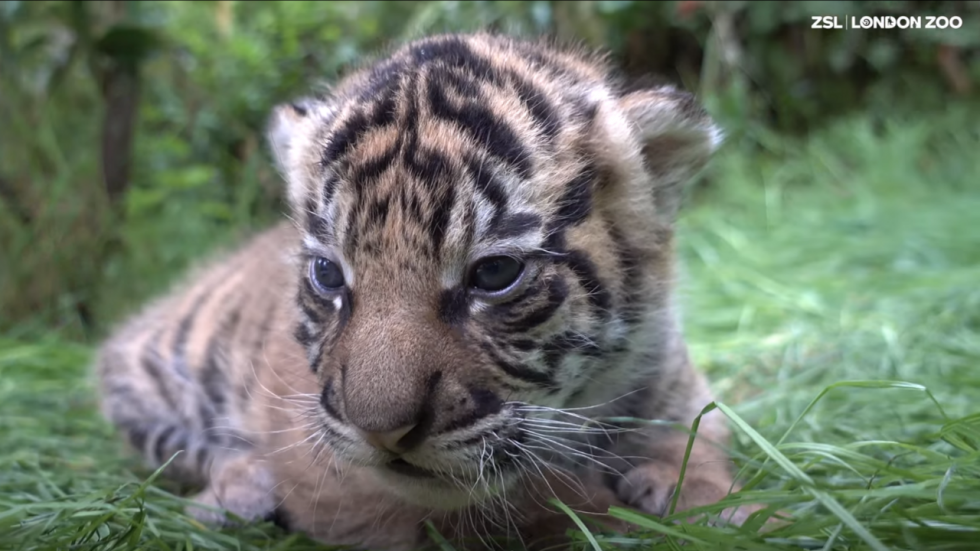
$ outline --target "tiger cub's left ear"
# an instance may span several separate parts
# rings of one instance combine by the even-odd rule
[[[704,168],[711,156],[724,140],[722,132],[692,94],[667,86],[645,89],[626,94],[619,99],[619,104],[640,140],[646,165],[652,176],[654,185],[654,199],[658,210],[670,220],[675,219],[683,197],[683,186]]]

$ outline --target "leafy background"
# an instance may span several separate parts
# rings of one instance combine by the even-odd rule
[[[524,34],[548,32],[610,49],[630,74],[659,74],[701,94],[737,146],[758,149],[767,132],[804,135],[843,117],[866,116],[878,122],[908,112],[942,109],[951,98],[972,96],[980,71],[980,2],[644,2],[622,1],[560,2],[212,2],[6,2],[0,3],[0,48],[3,92],[0,115],[0,330],[19,335],[56,330],[74,338],[92,338],[139,300],[159,290],[194,257],[282,214],[281,184],[271,168],[261,133],[271,105],[304,93],[392,43],[429,32],[492,27]],[[958,30],[811,31],[809,15],[911,14],[959,14],[965,24]]]
[[[682,294],[694,355],[726,403],[734,404],[735,453],[749,486],[740,498],[795,512],[796,523],[764,539],[749,529],[733,532],[690,524],[673,531],[647,518],[641,535],[591,539],[589,545],[673,549],[683,540],[697,549],[975,549],[980,529],[980,285],[980,101],[980,2],[846,1],[833,2],[555,1],[452,2],[0,1],[0,443],[0,549],[257,549],[301,545],[267,527],[226,534],[193,524],[168,485],[144,484],[149,475],[98,415],[87,367],[93,345],[115,324],[198,260],[283,216],[281,185],[261,136],[271,106],[328,82],[388,45],[425,33],[492,27],[526,35],[545,32],[607,48],[629,74],[656,74],[696,91],[728,133],[727,143],[705,176],[696,183],[681,222]],[[869,15],[960,15],[962,29],[813,30],[810,15]]]

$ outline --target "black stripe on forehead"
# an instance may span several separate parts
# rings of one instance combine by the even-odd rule
[[[413,219],[420,220],[424,218],[423,206],[418,194],[410,186],[402,186],[398,197],[399,201],[399,206],[407,216]]]
[[[463,98],[479,101],[483,99],[478,82],[482,82],[499,87],[512,86],[519,99],[547,138],[553,140],[561,130],[561,120],[559,114],[544,92],[512,70],[500,67],[493,67],[491,63],[473,52],[463,41],[456,39],[434,47],[424,46],[424,56],[416,55],[416,59],[441,63],[430,70],[430,80],[450,87],[454,93]]]
[[[308,202],[310,213],[329,206],[341,181],[349,182],[355,193],[355,212],[348,213],[348,233],[356,241],[360,225],[356,220],[367,218],[366,222],[382,222],[387,218],[376,214],[387,210],[372,202],[373,208],[362,208],[365,188],[393,166],[400,158],[431,194],[439,194],[434,207],[430,201],[405,194],[388,200],[387,208],[402,207],[411,219],[424,221],[437,249],[446,235],[442,220],[448,220],[452,205],[439,179],[458,180],[444,155],[431,151],[420,152],[418,100],[427,101],[430,112],[436,117],[452,123],[465,132],[486,152],[525,179],[529,178],[532,166],[525,142],[505,120],[486,107],[485,93],[491,93],[492,88],[481,89],[481,83],[497,88],[500,93],[516,94],[545,138],[554,138],[561,130],[560,113],[546,93],[510,69],[494,66],[490,59],[476,53],[465,39],[458,36],[418,42],[394,57],[376,64],[350,99],[365,102],[366,106],[353,108],[345,120],[337,123],[322,157],[323,164],[331,164],[347,155],[373,129],[397,123],[401,129],[392,145],[373,158],[356,164],[346,161],[326,172],[341,175],[325,177],[321,203]],[[507,196],[495,173],[498,163],[482,167],[483,152],[467,157],[463,166],[473,175],[476,189],[493,207],[490,232],[499,238],[514,237],[535,229],[542,223],[531,215],[507,216]],[[582,202],[573,200],[558,218],[568,219],[561,227],[580,222]],[[320,215],[308,217],[307,224],[312,235],[327,235],[327,221]],[[556,69],[554,61],[539,56],[530,61],[537,70]],[[574,181],[569,184],[574,191],[583,189]],[[536,52],[519,50],[525,57]]]
[[[388,59],[379,62],[371,69],[367,80],[368,84],[360,92],[358,96],[360,100],[365,102],[372,101],[381,96],[395,96],[389,92],[398,85],[404,77],[407,67],[400,60]]]
[[[405,239],[416,232],[409,232],[407,226],[385,238],[383,230],[397,211],[402,214],[398,218],[402,224],[421,228],[425,239],[411,244],[418,252],[432,258],[438,256],[450,227],[453,211],[457,206],[457,188],[453,183],[451,167],[447,158],[433,151],[424,150],[419,153],[420,158],[415,160],[410,181],[400,182],[395,189],[385,190],[374,188],[370,191],[358,189],[357,198],[348,214],[344,239],[345,252],[352,258],[361,252],[371,253],[381,253],[384,240],[388,238]],[[467,209],[467,214],[472,214],[472,209]],[[472,223],[464,219],[463,224]]]
[[[458,70],[446,69],[441,70],[433,69],[432,78],[445,82],[452,92],[462,98],[479,101],[482,97],[480,88],[476,81],[473,77]]]
[[[374,157],[349,166],[347,178],[358,192],[371,183],[375,182],[384,173],[391,167],[396,159],[403,142],[403,134],[399,134],[395,141],[391,144],[381,153]]]
[[[333,131],[328,144],[321,155],[321,165],[325,167],[331,164],[354,147],[372,125],[367,114],[360,108],[352,113],[337,129]]]
[[[390,196],[384,196],[374,200],[367,214],[367,223],[374,225],[383,226],[386,224],[390,207]]]
[[[400,90],[402,75],[398,72],[382,73],[387,79],[372,83],[361,93],[360,102],[372,102],[367,106],[356,105],[352,107],[353,112],[332,131],[328,144],[321,155],[320,164],[325,167],[330,165],[354,148],[371,129],[392,125],[396,120],[397,96]]]
[[[546,73],[554,79],[568,79],[573,76],[568,69],[541,51],[541,45],[522,42],[517,42],[514,45],[531,65],[537,71],[542,71]]]
[[[467,101],[458,109],[447,96],[442,83],[435,79],[428,79],[426,97],[432,114],[438,118],[454,124],[464,131],[484,149],[510,166],[525,180],[531,176],[531,163],[529,153],[524,146],[524,142],[511,126],[484,105],[473,101]]]
[[[427,40],[413,46],[410,51],[413,60],[420,65],[437,62],[441,62],[447,66],[462,69],[481,80],[494,81],[498,78],[496,73],[489,61],[474,53],[468,44],[462,38],[453,36],[432,40]]]
[[[327,221],[320,209],[326,209],[333,200],[341,183],[341,178],[354,184],[355,189],[375,180],[390,167],[400,146],[401,135],[396,143],[374,158],[356,165],[336,166],[336,162],[351,151],[372,130],[390,126],[397,121],[397,99],[401,86],[401,67],[389,63],[383,70],[378,70],[372,75],[370,83],[362,92],[362,101],[374,101],[370,106],[357,108],[331,132],[328,144],[321,155],[320,166],[325,169],[319,203],[314,193],[306,201],[307,221],[307,230],[314,236],[325,240],[332,233]]]
[[[511,79],[520,99],[546,137],[552,141],[561,130],[561,119],[549,100],[542,91],[529,82],[513,74]]]
[[[404,147],[403,158],[406,167],[425,189],[434,193],[438,192],[444,187],[451,185],[457,175],[454,169],[453,164],[448,157],[437,150],[430,147],[419,147],[418,142],[417,132],[410,132],[411,136]]]

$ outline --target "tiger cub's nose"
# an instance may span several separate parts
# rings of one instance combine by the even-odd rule
[[[420,423],[414,423],[389,431],[366,431],[358,428],[357,431],[364,440],[370,445],[380,450],[384,450],[398,454],[406,452],[415,447],[424,440],[425,436]]]

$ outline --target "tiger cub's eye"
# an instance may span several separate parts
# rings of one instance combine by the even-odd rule
[[[474,288],[488,292],[497,292],[508,288],[518,280],[524,269],[524,265],[520,260],[507,256],[496,256],[483,259],[475,264],[470,274],[469,283]]]
[[[338,264],[322,257],[316,257],[311,264],[310,277],[316,287],[321,290],[326,291],[336,290],[344,286],[345,282],[343,271]]]

